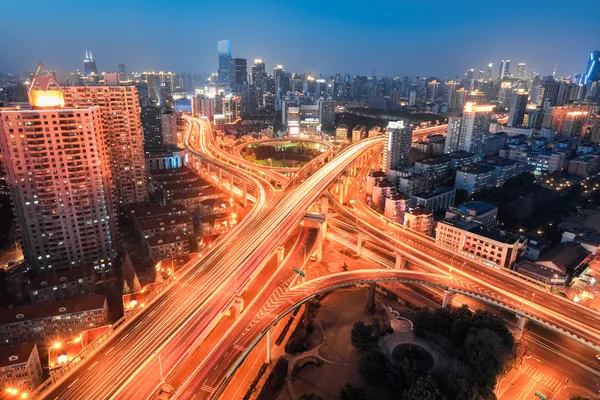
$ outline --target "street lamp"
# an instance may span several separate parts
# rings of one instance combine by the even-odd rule
[[[553,275],[554,279],[552,287],[552,293],[554,293],[555,289],[556,281],[558,277],[558,274],[555,274]]]

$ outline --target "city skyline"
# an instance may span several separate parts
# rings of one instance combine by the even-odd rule
[[[439,3],[402,5],[381,1],[368,7],[350,6],[342,7],[338,1],[326,4],[308,3],[302,10],[292,10],[269,1],[248,10],[233,3],[226,11],[210,4],[200,6],[185,1],[176,9],[164,9],[152,1],[141,8],[134,5],[119,5],[120,13],[112,13],[111,1],[103,10],[84,4],[77,8],[52,9],[38,1],[35,9],[40,13],[55,13],[70,20],[69,29],[58,28],[51,19],[36,21],[36,27],[20,24],[18,18],[5,20],[5,29],[13,33],[13,40],[0,43],[0,53],[10,55],[0,61],[0,71],[17,73],[33,69],[40,60],[50,68],[60,71],[84,70],[83,59],[86,51],[93,52],[99,71],[117,71],[117,64],[124,63],[128,71],[169,70],[174,72],[211,73],[217,71],[216,42],[222,39],[230,39],[232,57],[250,59],[263,58],[269,70],[281,63],[287,71],[371,75],[374,69],[377,76],[436,76],[440,78],[462,76],[467,68],[479,69],[492,62],[495,70],[502,59],[510,59],[514,65],[523,61],[531,71],[534,67],[541,76],[551,74],[556,63],[558,76],[584,72],[588,55],[599,46],[593,39],[600,36],[600,29],[592,20],[592,12],[578,14],[579,18],[571,22],[551,11],[540,1],[505,4],[505,11],[518,6],[520,15],[536,15],[531,24],[514,25],[512,12],[496,10],[493,5],[467,4],[473,14],[486,17],[468,18],[463,9]],[[51,31],[55,40],[61,42],[61,52],[56,52],[37,38]],[[8,14],[20,14],[26,11],[23,5],[14,3],[6,6]],[[213,22],[207,16],[225,13],[229,23]],[[108,17],[118,29],[107,31],[104,24]],[[533,21],[543,21],[538,28],[532,30]],[[148,21],[160,21],[156,30]],[[130,19],[131,12],[139,14],[140,18]],[[552,26],[560,26],[565,29],[556,30]],[[590,1],[589,8],[598,7]],[[72,32],[87,32],[83,36]]]

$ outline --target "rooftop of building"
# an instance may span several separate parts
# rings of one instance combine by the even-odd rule
[[[474,163],[476,164],[471,164],[460,167],[458,170],[460,172],[472,174],[483,174],[491,172],[494,170],[494,167],[487,165],[479,163]]]
[[[60,315],[65,315],[93,310],[98,310],[103,308],[105,303],[105,295],[94,294],[87,296],[30,305],[21,306],[5,309],[0,312],[0,325],[42,319]]]
[[[173,204],[164,206],[140,207],[135,207],[131,209],[131,214],[135,215],[135,216],[140,218],[144,217],[159,216],[169,214],[187,214],[187,210],[184,205],[178,204]]]
[[[557,276],[557,271],[553,269],[535,262],[525,260],[518,263],[516,269],[519,273],[530,276],[534,276],[539,279],[540,277],[545,279],[549,281],[560,278],[565,280],[566,275],[561,273]]]
[[[538,263],[543,265],[550,266],[564,273],[570,272],[577,267],[591,254],[577,242],[563,242],[556,245],[538,260]]]
[[[359,125],[361,124],[357,125],[353,128],[353,131],[360,130],[366,130],[366,126],[364,125]]]
[[[172,144],[167,144],[161,146],[146,148],[144,149],[145,157],[171,156],[174,153],[185,151],[177,146]]]
[[[91,265],[68,270],[55,271],[50,274],[46,274],[35,276],[29,280],[31,287],[29,291],[43,289],[41,288],[52,287],[62,284],[75,281],[81,279],[95,276],[95,271]]]
[[[223,220],[228,218],[228,213],[218,213],[216,214],[208,215],[201,217],[201,222],[204,223],[208,223],[212,225],[214,225],[215,221],[219,220]]]
[[[395,193],[397,194],[393,194],[386,198],[387,199],[394,201],[404,200],[407,201],[411,199],[411,196],[403,193]]]
[[[198,179],[203,179],[198,176],[193,170],[189,170],[184,173],[173,175],[155,175],[151,174],[150,179],[152,181],[159,183],[163,185],[170,183],[175,183],[184,181],[188,181]]]
[[[175,168],[165,169],[153,170],[151,173],[152,176],[167,175],[179,175],[187,173],[189,171],[193,171],[192,169],[184,165],[184,166],[179,167]]]
[[[386,176],[385,172],[383,171],[373,171],[369,176],[376,178],[385,178]]]
[[[447,157],[453,159],[463,159],[470,158],[474,156],[474,154],[466,151],[459,151],[448,154]]]
[[[558,225],[558,228],[563,230],[584,231],[588,231],[595,232],[600,234],[600,208],[598,209],[580,209],[577,213],[566,218]]]
[[[394,187],[394,186],[389,180],[384,178],[384,179],[381,180],[375,183],[374,186],[379,187],[385,188]]]
[[[413,196],[419,198],[424,199],[429,199],[442,195],[452,192],[456,192],[456,189],[452,187],[440,186],[432,191],[421,193]]]
[[[168,234],[163,234],[154,236],[146,239],[150,247],[154,247],[167,244],[171,244],[181,242],[188,241],[188,236],[178,233],[172,233]]]
[[[228,196],[220,190],[216,188],[212,187],[207,187],[201,190],[197,190],[182,192],[175,192],[172,196],[172,200],[182,200],[191,199],[199,197],[211,196],[220,195],[224,197]]]
[[[437,165],[446,164],[450,162],[451,160],[449,157],[445,156],[437,156],[439,157],[435,157],[427,158],[422,160],[416,161],[416,163],[430,165]]]
[[[486,165],[504,167],[517,164],[517,161],[511,159],[499,157],[489,157],[485,159],[484,164]]]
[[[187,215],[178,215],[168,216],[163,218],[159,218],[151,219],[139,222],[141,232],[142,231],[157,229],[162,227],[175,226],[185,224],[191,224],[192,222],[190,216],[186,214]]]
[[[196,189],[200,190],[205,189],[209,189],[211,184],[203,179],[199,178],[195,180],[188,182],[173,182],[167,183],[162,186],[165,191],[174,191],[185,190]]]
[[[486,226],[479,223],[466,220],[459,218],[449,218],[439,222],[441,223],[452,226],[465,231],[502,243],[510,245],[517,243],[520,239],[517,235],[495,228]]]
[[[25,342],[25,343],[13,345],[4,346],[0,346],[0,368],[7,367],[20,364],[27,362],[31,354],[36,346],[36,342]]]
[[[464,213],[469,213],[469,211],[475,211],[479,215],[499,208],[489,203],[478,201],[469,201],[455,207],[458,210]]]
[[[416,215],[414,216],[428,215],[432,215],[432,212],[426,208],[425,207],[417,206],[419,207],[409,208],[406,212],[407,214]]]

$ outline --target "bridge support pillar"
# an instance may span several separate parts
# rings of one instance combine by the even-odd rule
[[[231,197],[234,197],[235,192],[234,191],[234,177],[232,173],[230,173],[230,191]]]
[[[243,207],[246,208],[247,206],[247,185],[246,181],[243,181],[242,195],[242,199]]]
[[[366,310],[369,314],[374,312],[375,308],[375,300],[376,286],[376,282],[371,282],[369,288],[369,296],[367,301]]]
[[[206,167],[207,173],[207,180],[209,183],[212,179],[211,174],[211,165],[207,160],[207,169]]]
[[[277,258],[277,266],[280,267],[284,260],[284,247],[283,245],[279,245],[276,250]]]
[[[398,270],[404,269],[403,268],[405,260],[402,257],[400,253],[396,253],[395,265],[395,269]]]
[[[236,296],[234,300],[233,307],[234,312],[233,314],[236,321],[240,316],[244,308],[244,301],[242,297],[238,296]]]
[[[321,232],[322,240],[327,240],[327,230],[328,226],[327,219],[327,215],[329,206],[328,202],[328,198],[327,196],[323,196],[321,200],[321,211],[324,216],[325,214],[325,220],[321,225]]]
[[[514,333],[514,337],[517,341],[521,339],[523,335],[525,326],[529,320],[525,317],[520,315],[517,315],[517,322],[516,327]]]
[[[448,308],[452,306],[452,302],[455,295],[455,293],[448,290],[444,290],[444,295],[442,307],[444,308]]]
[[[339,200],[340,204],[344,204],[345,200],[345,181],[343,177],[339,177],[337,183],[337,187],[339,196]]]
[[[266,361],[269,365],[272,361],[272,330],[270,327],[267,332],[266,355]]]
[[[317,236],[317,261],[322,261],[323,250],[324,234],[324,229],[326,229],[326,222],[322,223],[324,224],[320,224],[320,228],[318,233]]]
[[[218,188],[221,189],[222,185],[222,174],[223,170],[220,168],[218,168]]]

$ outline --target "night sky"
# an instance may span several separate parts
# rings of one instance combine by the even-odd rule
[[[88,1],[26,1],[2,0],[1,5],[0,72],[20,72],[34,69],[40,60],[50,69],[69,72],[82,67],[85,50],[91,50],[100,71],[115,71],[118,63],[125,63],[128,71],[157,70],[198,73],[217,71],[217,40],[226,38],[231,40],[232,57],[262,58],[270,71],[276,64],[283,64],[287,71],[322,73],[326,74],[343,73],[371,75],[374,68],[377,76],[436,76],[443,79],[462,75],[467,68],[479,69],[492,62],[495,76],[501,59],[510,59],[513,73],[518,62],[526,62],[530,71],[533,67],[542,75],[550,74],[556,63],[558,76],[584,72],[589,52],[600,49],[600,0],[581,0],[570,5],[556,0],[456,1],[443,0],[393,1],[314,0],[294,1],[183,0],[139,1],[120,0]]]

